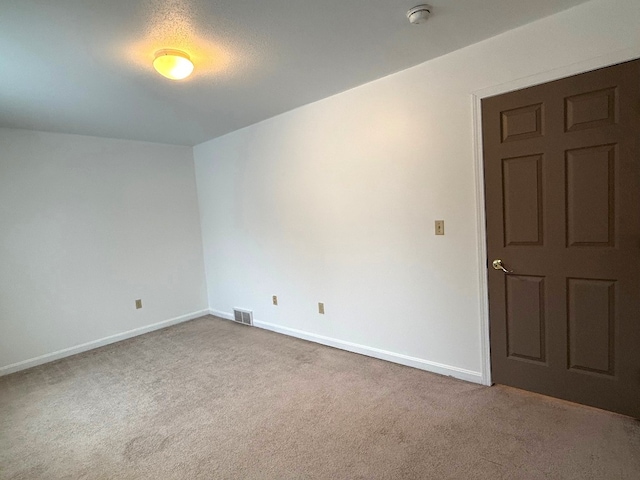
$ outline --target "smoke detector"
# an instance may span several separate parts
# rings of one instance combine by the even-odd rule
[[[425,22],[430,16],[432,7],[428,5],[424,4],[423,5],[419,5],[412,8],[407,12],[407,17],[411,24],[420,24]]]

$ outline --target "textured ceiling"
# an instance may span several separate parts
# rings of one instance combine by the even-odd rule
[[[0,0],[0,126],[189,145],[194,145],[286,111],[420,63],[580,3],[585,0],[432,0],[433,16],[427,23],[413,27],[405,18],[406,10],[422,2],[405,0]],[[178,83],[158,76],[151,65],[155,51],[163,48],[178,48],[187,51],[195,62],[194,76]]]

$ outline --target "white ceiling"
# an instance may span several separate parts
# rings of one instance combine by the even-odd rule
[[[406,11],[421,1],[411,0],[0,0],[0,126],[189,145],[194,145],[286,111],[401,70],[586,1],[583,0],[430,0],[434,14],[427,23],[416,26],[408,24]],[[155,51],[163,48],[180,48],[191,54],[195,64],[194,76],[178,83],[157,75],[151,65]]]

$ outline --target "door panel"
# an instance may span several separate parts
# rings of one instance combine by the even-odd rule
[[[606,280],[569,278],[567,283],[568,299],[568,311],[569,359],[568,368],[598,373],[615,376],[615,344],[614,340],[615,324],[615,282]]]
[[[492,374],[494,381],[638,417],[640,417],[640,61],[634,61],[482,100],[488,259],[502,259],[510,273],[488,269]]]
[[[543,241],[542,174],[542,155],[537,155],[504,159],[503,164],[504,224],[505,240],[505,245],[541,245]]]
[[[566,193],[567,215],[567,240],[568,246],[593,246],[614,247],[615,233],[615,173],[616,145],[605,145],[566,151]]]
[[[507,349],[509,357],[531,360],[544,363],[546,357],[545,334],[545,311],[544,288],[544,277],[512,275],[505,276],[506,288],[507,328]]]
[[[609,88],[602,90],[590,92],[565,98],[566,126],[566,131],[570,132],[584,129],[600,127],[604,125],[616,123],[615,119],[616,103],[616,88]]]
[[[502,142],[513,141],[542,136],[542,104],[535,104],[501,112]]]

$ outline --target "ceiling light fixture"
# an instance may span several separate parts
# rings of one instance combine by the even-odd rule
[[[194,66],[188,54],[178,50],[164,49],[156,52],[153,65],[157,72],[167,78],[174,80],[180,80],[186,78],[193,72]]]
[[[432,7],[428,5],[424,4],[423,5],[419,5],[410,9],[407,13],[407,17],[411,24],[418,24],[423,23],[430,17]]]

